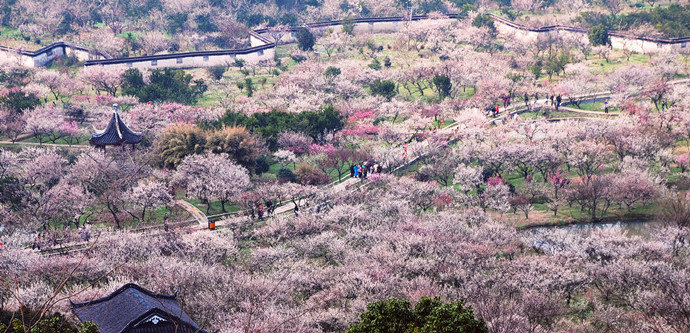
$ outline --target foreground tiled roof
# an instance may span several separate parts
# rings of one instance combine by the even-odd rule
[[[181,308],[176,299],[176,294],[168,295],[154,293],[134,284],[130,283],[125,285],[106,297],[80,303],[71,303],[72,310],[82,322],[91,321],[97,325],[100,333],[181,333],[204,332]]]

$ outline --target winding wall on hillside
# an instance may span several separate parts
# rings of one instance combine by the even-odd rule
[[[85,61],[110,58],[105,52],[104,52],[65,42],[56,42],[34,51],[30,51],[2,46],[0,46],[0,58],[5,62],[13,62],[19,65],[27,67],[40,67],[45,65],[58,58],[66,56],[74,56],[80,61]]]
[[[14,61],[20,65],[28,67],[40,67],[59,57],[70,54],[85,62],[85,66],[112,66],[142,68],[188,68],[218,66],[228,66],[238,59],[257,64],[273,59],[275,55],[275,42],[269,29],[257,29],[250,34],[250,47],[242,49],[185,52],[122,58],[112,58],[103,52],[63,42],[54,43],[35,51],[24,51],[0,46],[0,59],[7,61]],[[630,50],[641,53],[655,53],[665,51],[680,51],[689,47],[690,37],[664,39],[631,35],[620,32],[612,31],[610,34],[613,48]],[[505,34],[512,34],[526,42],[537,39],[540,35],[549,34],[569,35],[587,42],[587,30],[571,26],[555,25],[536,28],[525,26],[495,15],[489,14],[494,20],[498,31]],[[355,33],[387,33],[399,31],[407,22],[428,19],[427,15],[364,18],[351,19]],[[316,33],[321,34],[329,30],[342,30],[344,20],[323,21],[303,25]],[[283,32],[279,43],[296,43],[295,33],[303,27],[290,27]],[[459,14],[448,14],[445,19],[456,19]]]

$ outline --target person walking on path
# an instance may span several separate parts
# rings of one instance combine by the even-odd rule
[[[605,101],[604,108],[604,113],[607,114],[609,113],[608,103],[609,102]]]
[[[299,215],[299,207],[297,203],[295,201],[294,206],[295,204],[294,211],[295,217],[298,217]]]
[[[524,101],[525,105],[529,110],[529,97],[527,93],[525,91],[524,97]]]
[[[561,95],[558,95],[556,98],[556,110],[557,112],[559,108],[562,101]]]
[[[548,98],[550,98],[550,105],[552,106],[556,105],[554,103],[554,95],[552,95]]]
[[[350,174],[351,176],[349,177],[353,178],[355,175],[355,167],[356,166],[352,165],[350,167]]]
[[[263,205],[261,204],[259,204],[259,209],[258,214],[259,220],[262,220],[263,218]]]
[[[41,236],[40,234],[35,237],[33,242],[32,245],[32,250],[34,249],[38,249],[40,252],[42,244]]]

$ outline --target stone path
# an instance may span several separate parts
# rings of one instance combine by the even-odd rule
[[[341,197],[350,193],[357,191],[362,187],[371,183],[367,180],[362,180],[355,178],[349,178],[334,182],[323,187],[324,188],[330,188],[336,193],[346,192]],[[489,120],[489,123],[493,123],[515,113],[521,113],[536,108],[550,107],[549,100],[541,99],[531,103],[529,108],[522,104],[517,103],[505,109],[496,117]],[[183,208],[193,216],[199,226],[194,229],[199,230],[208,228],[209,217],[196,207],[187,201],[181,200],[176,200],[176,204]],[[585,114],[592,114],[606,116],[619,116],[615,113],[606,114],[602,112],[576,109],[567,107],[560,106],[561,110]],[[283,214],[290,212],[295,208],[293,202],[285,202],[274,210],[274,215]],[[600,92],[579,97],[594,99],[606,99],[610,97],[610,92]],[[452,133],[455,129],[461,125],[458,121],[453,124],[434,132],[438,134]],[[393,172],[399,171],[423,158],[423,156],[418,156],[403,164],[397,167]],[[42,146],[51,146],[77,148],[91,147],[84,145],[44,144]],[[151,230],[160,230],[164,225],[158,225],[131,230],[140,232]],[[690,83],[690,79],[675,80],[670,83],[674,85],[679,84]],[[69,252],[82,251],[87,246],[78,244]],[[38,145],[40,144],[19,142],[14,144],[21,145]],[[245,212],[241,211],[228,214],[225,216],[240,215]],[[0,141],[0,144],[12,144],[11,142],[4,141]],[[51,251],[56,249],[47,249],[48,254],[53,254]],[[310,206],[307,210],[314,208],[316,206]],[[187,221],[178,223],[184,225]]]
[[[175,200],[176,205],[177,205],[184,209],[203,227],[208,227],[209,221],[206,215],[194,205],[186,201],[182,200]]]
[[[559,111],[566,111],[576,113],[591,115],[604,116],[610,116],[615,117],[620,115],[620,113],[607,113],[599,111],[584,110],[570,107],[559,106]]]

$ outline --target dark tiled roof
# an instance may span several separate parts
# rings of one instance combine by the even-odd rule
[[[72,310],[82,322],[90,321],[95,323],[101,333],[128,333],[132,332],[163,333],[181,333],[204,332],[181,308],[176,299],[176,294],[168,295],[154,293],[134,284],[130,283],[123,286],[108,296],[83,303],[71,303]]]
[[[90,143],[97,146],[114,145],[118,145],[124,143],[135,144],[141,142],[142,138],[141,134],[133,131],[124,123],[118,113],[114,112],[108,125],[104,131],[93,134],[90,140]]]

